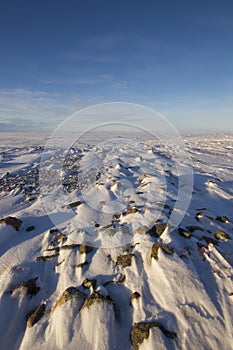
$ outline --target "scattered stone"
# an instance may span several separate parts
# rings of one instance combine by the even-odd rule
[[[164,244],[160,244],[160,248],[166,253],[170,255],[173,255],[174,254],[174,250],[166,245]]]
[[[125,255],[121,255],[117,257],[117,261],[116,264],[122,266],[124,268],[130,266],[131,266],[132,260],[132,256],[133,258],[134,254],[127,254]]]
[[[177,337],[177,334],[173,332],[169,331],[159,322],[141,322],[137,323],[134,323],[132,327],[130,336],[132,345],[134,350],[138,350],[139,349],[139,345],[143,343],[144,339],[145,339],[149,337],[149,332],[152,327],[156,327],[160,329],[163,333],[163,334],[169,338],[173,339]]]
[[[59,256],[59,254],[52,254],[54,255],[45,256],[41,256],[36,258],[35,261],[37,262],[50,260],[54,258]]]
[[[202,227],[198,226],[194,226],[196,225],[192,226],[187,226],[187,230],[191,232],[192,233],[196,231],[200,231],[204,232],[205,231]]]
[[[83,293],[76,288],[72,286],[66,289],[61,296],[54,306],[51,311],[51,315],[57,308],[58,307],[62,305],[68,301],[73,299],[77,299],[80,298],[83,305],[83,303],[86,298],[86,294]]]
[[[93,251],[93,247],[88,245],[84,243],[83,242],[80,246],[80,254],[88,254],[92,252]]]
[[[158,253],[160,247],[165,253],[166,253],[170,255],[173,255],[174,254],[174,250],[173,249],[168,247],[168,246],[164,244],[159,242],[160,243],[156,243],[152,245],[150,258],[156,258],[154,259],[158,260]]]
[[[97,280],[95,279],[89,279],[87,278],[83,281],[82,286],[87,289],[93,288],[94,289],[96,288]]]
[[[29,226],[28,228],[27,226],[26,232],[30,232],[34,230],[35,228],[35,226]]]
[[[151,258],[156,258],[154,259],[158,260],[158,253],[160,246],[159,244],[154,244],[152,245],[151,254]]]
[[[60,231],[56,228],[54,229],[50,229],[50,234],[58,233]]]
[[[71,203],[66,206],[65,207],[69,209],[70,208],[75,208],[83,203],[81,201],[77,201],[72,203]]]
[[[134,207],[129,208],[129,210],[125,213],[122,215],[126,216],[130,214],[136,213],[140,211],[139,210],[137,207],[133,206]]]
[[[81,268],[86,265],[88,265],[88,262],[86,261],[81,263],[80,263],[77,265],[76,266],[77,268],[81,267]]]
[[[208,243],[212,243],[214,245],[218,245],[218,241],[210,237],[206,236],[202,236],[202,240],[203,239]]]
[[[228,234],[221,230],[220,230],[216,232],[215,237],[215,238],[219,240],[220,239],[226,239],[228,240],[232,238],[228,235]]]
[[[146,226],[140,226],[140,227],[134,230],[133,233],[134,235],[138,234],[141,235],[145,235],[147,233],[148,229],[148,227]]]
[[[22,283],[11,290],[10,293],[12,293],[17,290],[23,287],[27,288],[27,295],[31,296],[31,297],[37,294],[40,289],[41,288],[36,286],[36,282],[38,278],[37,276],[36,278],[30,279]]]
[[[27,315],[27,327],[30,328],[34,326],[43,316],[45,314],[46,308],[45,304],[43,302],[42,304],[29,313]]]
[[[217,215],[216,220],[224,223],[229,223],[229,219],[225,216],[218,216]]]
[[[159,237],[160,237],[168,226],[166,223],[160,223],[162,224],[157,224],[152,226],[152,227],[146,232],[152,236]]]
[[[63,233],[61,233],[57,235],[52,239],[56,242],[64,242],[67,238],[65,234]]]
[[[181,228],[179,228],[178,231],[181,236],[186,238],[190,238],[192,235],[189,231]]]
[[[134,299],[137,299],[142,296],[141,295],[139,292],[134,292],[131,297],[130,300],[130,304],[132,307],[132,303]]]
[[[22,224],[22,220],[18,219],[15,217],[7,216],[9,217],[4,218],[0,220],[0,224],[4,224],[12,226],[17,231],[18,231]]]

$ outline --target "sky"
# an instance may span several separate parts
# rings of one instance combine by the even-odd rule
[[[0,131],[51,130],[56,127],[65,119],[82,108],[105,102],[126,102],[139,104],[157,110],[180,131],[233,131],[233,0],[227,0],[189,0],[140,0],[70,0],[66,1],[54,0],[10,0],[1,2],[0,17]]]

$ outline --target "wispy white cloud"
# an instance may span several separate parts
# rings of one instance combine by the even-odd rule
[[[78,110],[82,107],[80,96],[77,94],[73,94],[66,96],[60,93],[55,93],[44,91],[38,91],[26,89],[0,89],[0,123],[2,123],[1,128],[5,126],[9,128],[11,124],[17,127],[16,120],[19,127],[22,126],[24,127],[26,123],[33,127],[48,127],[52,126]]]

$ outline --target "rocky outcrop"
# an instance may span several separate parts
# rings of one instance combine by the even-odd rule
[[[152,236],[159,237],[163,234],[165,230],[168,226],[166,223],[162,223],[160,224],[156,224],[152,226],[152,227],[148,229],[147,234],[150,234]]]
[[[168,331],[160,322],[156,321],[157,322],[142,322],[136,323],[132,326],[130,338],[131,338],[131,342],[133,346],[134,350],[138,350],[139,349],[139,345],[143,343],[144,339],[148,338],[149,336],[149,332],[152,327],[156,327],[160,329],[163,333],[163,334],[169,338],[173,339],[177,337],[177,334],[174,332]]]
[[[86,298],[86,295],[80,291],[76,288],[72,286],[66,289],[61,296],[52,309],[51,314],[60,306],[69,301],[69,300],[76,299],[81,299],[82,303],[83,303]]]
[[[17,231],[19,231],[19,229],[21,226],[23,221],[19,219],[18,219],[15,217],[7,216],[9,217],[4,218],[0,220],[0,224],[4,224],[12,226]]]
[[[117,259],[116,264],[122,266],[124,268],[130,266],[131,266],[132,262],[132,256],[133,258],[134,254],[124,254],[126,255],[121,255],[117,257]]]
[[[31,296],[31,297],[37,294],[40,289],[40,287],[36,286],[36,282],[38,279],[38,277],[35,278],[31,279],[30,279],[24,282],[13,288],[10,292],[11,293],[22,288],[26,288],[27,290],[27,295]]]
[[[44,315],[46,310],[46,307],[44,303],[43,303],[40,305],[35,309],[28,314],[27,315],[27,327],[30,328],[34,326]]]

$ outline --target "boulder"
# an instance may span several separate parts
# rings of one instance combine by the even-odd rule
[[[15,217],[7,216],[9,217],[4,218],[0,220],[0,224],[4,224],[12,226],[17,231],[18,231],[22,224],[22,220],[18,219]]]

